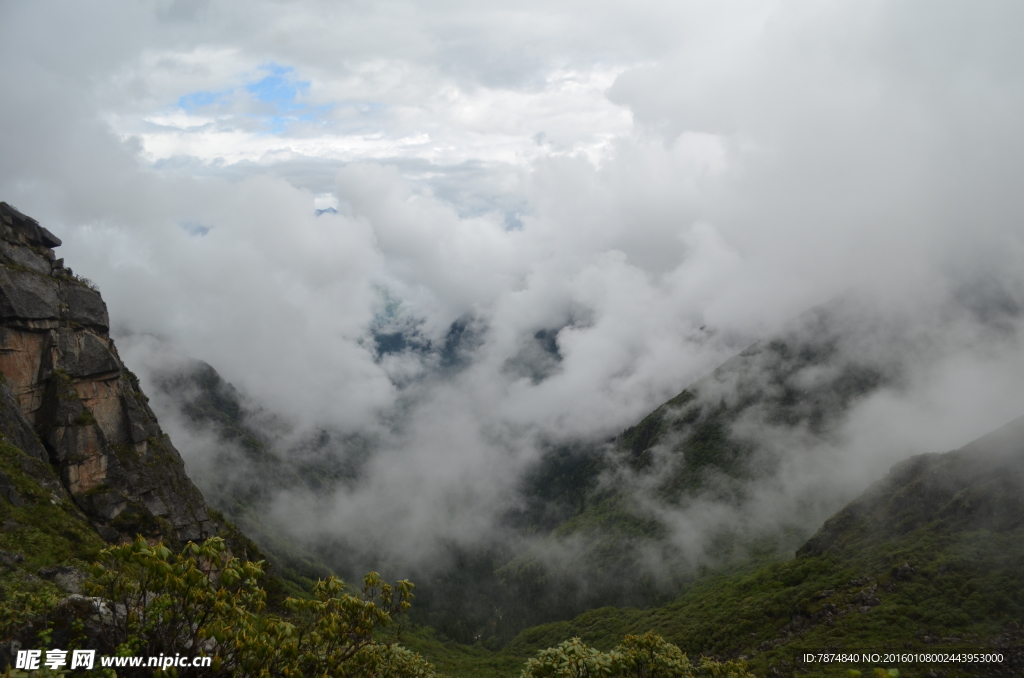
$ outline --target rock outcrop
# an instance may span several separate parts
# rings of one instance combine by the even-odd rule
[[[200,540],[217,533],[201,494],[186,475],[182,459],[160,427],[135,376],[122,364],[109,333],[109,318],[104,300],[89,282],[74,275],[52,252],[62,241],[32,219],[0,201],[0,431],[14,445],[53,468],[68,493],[105,539],[112,541],[137,534],[176,541]]]

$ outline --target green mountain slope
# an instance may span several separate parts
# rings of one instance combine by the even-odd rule
[[[651,609],[607,608],[592,610],[572,620],[538,626],[524,631],[499,652],[484,656],[465,649],[462,654],[422,634],[409,641],[442,668],[463,676],[514,676],[514,667],[538,650],[575,636],[600,649],[611,649],[626,634],[654,630],[689,653],[747,659],[756,675],[802,675],[847,676],[849,669],[898,668],[901,676],[1024,676],[1024,436],[1024,416],[955,452],[917,456],[894,467],[888,475],[835,515],[790,560],[705,574],[672,603]],[[807,652],[939,653],[999,653],[1003,662],[971,665],[920,661],[831,664],[802,661]]]

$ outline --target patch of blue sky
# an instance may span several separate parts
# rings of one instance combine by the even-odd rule
[[[283,133],[291,122],[315,122],[335,106],[328,104],[312,106],[297,99],[309,92],[310,81],[295,80],[293,68],[270,62],[259,67],[268,75],[257,81],[246,85],[245,90],[258,101],[265,104],[269,104],[273,111],[270,115],[255,114],[252,116],[260,120],[270,134]]]
[[[231,88],[220,91],[198,91],[179,97],[178,106],[183,110],[190,113],[197,110],[227,103],[242,91],[262,105],[259,110],[250,113],[246,116],[255,119],[264,129],[263,134],[277,134],[285,132],[289,124],[297,122],[311,123],[321,119],[336,106],[331,103],[313,106],[303,102],[301,98],[309,92],[311,82],[296,79],[294,68],[271,62],[259,65],[259,72],[264,76],[249,83],[242,88]]]
[[[199,91],[179,97],[178,106],[186,112],[191,112],[197,109],[222,102],[230,96],[235,91],[230,89],[219,92]]]
[[[296,97],[300,94],[308,94],[310,81],[298,81],[293,78],[294,69],[271,62],[260,66],[261,70],[269,73],[259,81],[246,85],[246,90],[259,101],[273,105],[280,112],[286,112],[302,108],[306,105],[296,102]]]

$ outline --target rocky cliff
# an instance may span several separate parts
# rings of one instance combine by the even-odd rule
[[[9,443],[52,467],[66,492],[103,538],[111,542],[138,534],[173,541],[200,540],[217,533],[201,494],[187,476],[180,455],[161,430],[134,375],[122,364],[110,335],[107,308],[98,291],[55,257],[53,249],[62,243],[53,234],[6,203],[0,202],[0,430]],[[16,504],[16,490],[11,487],[8,500]]]

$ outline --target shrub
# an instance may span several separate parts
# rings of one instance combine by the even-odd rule
[[[540,651],[536,658],[529,659],[519,678],[755,678],[746,669],[745,663],[738,661],[717,662],[702,656],[700,665],[694,666],[680,649],[652,632],[640,636],[627,635],[618,647],[606,654],[589,647],[576,638],[565,641],[557,646]]]
[[[211,538],[201,545],[190,543],[177,555],[161,544],[149,545],[141,536],[132,543],[103,549],[87,588],[99,600],[93,621],[104,643],[120,655],[173,655],[177,653],[212,657],[212,668],[171,668],[178,676],[219,674],[247,678],[303,678],[317,676],[375,676],[381,678],[431,678],[437,674],[423,658],[400,647],[375,640],[374,634],[410,608],[413,584],[404,580],[390,586],[374,572],[365,576],[362,595],[351,594],[336,577],[317,582],[309,599],[286,598],[284,616],[265,612],[266,594],[259,584],[264,572],[262,562],[244,562],[230,555],[221,538]],[[153,670],[134,669],[141,676]]]

